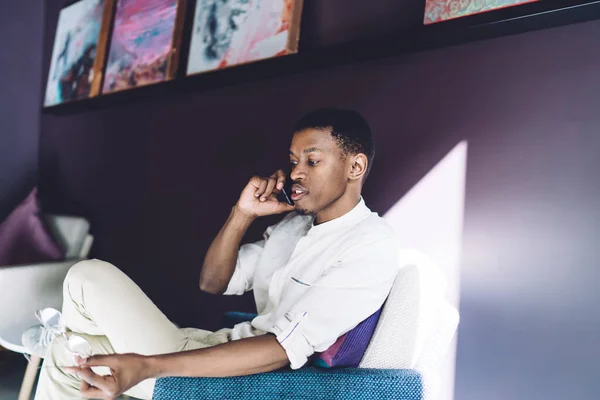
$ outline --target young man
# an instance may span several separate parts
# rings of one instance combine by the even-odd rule
[[[267,178],[253,177],[243,190],[229,217],[208,250],[200,276],[200,289],[215,294],[240,295],[249,290],[254,291],[258,315],[253,321],[212,333],[197,329],[179,329],[167,319],[133,282],[113,265],[97,260],[84,261],[73,267],[65,280],[63,314],[68,329],[87,339],[92,345],[93,354],[100,354],[86,360],[76,359],[77,367],[63,367],[74,363],[72,356],[55,340],[44,363],[36,396],[37,400],[79,398],[112,398],[122,393],[150,400],[156,378],[167,376],[216,377],[238,376],[271,371],[288,366],[294,369],[302,367],[313,353],[325,351],[342,335],[356,326],[380,308],[388,295],[398,270],[396,237],[391,228],[378,216],[367,208],[361,196],[362,185],[372,164],[374,152],[369,126],[357,112],[323,108],[306,115],[297,123],[290,150],[293,207],[276,199],[287,176],[280,170]],[[263,240],[240,247],[240,240],[253,221],[259,217],[288,212],[282,221],[266,230]]]

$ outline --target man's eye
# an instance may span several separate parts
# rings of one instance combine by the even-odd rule
[[[295,167],[297,164],[297,162],[295,161],[290,161],[290,165],[293,167]]]
[[[319,162],[320,161],[309,160],[309,164],[310,166],[314,166],[318,164]]]

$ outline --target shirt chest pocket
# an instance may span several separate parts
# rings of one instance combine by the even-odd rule
[[[282,288],[281,297],[282,302],[289,303],[296,303],[304,294],[310,290],[313,284],[311,280],[299,275],[298,277],[292,275],[287,278],[285,283]]]
[[[328,259],[321,254],[319,257],[310,256],[309,254],[299,254],[291,260],[287,270],[283,271],[280,276],[276,281],[280,281],[280,287],[279,298],[281,302],[287,304],[296,302],[306,293],[318,284],[320,277],[328,271],[328,266],[335,263],[335,259]]]

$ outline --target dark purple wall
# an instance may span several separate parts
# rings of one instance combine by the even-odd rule
[[[596,297],[600,209],[599,149],[600,99],[596,90],[600,85],[600,22],[592,22],[400,57],[240,85],[65,116],[42,116],[40,179],[44,200],[53,211],[78,213],[90,218],[96,239],[93,256],[114,262],[138,283],[167,315],[181,324],[215,328],[224,309],[251,309],[252,298],[221,298],[199,293],[197,283],[203,255],[249,176],[256,173],[266,174],[285,163],[291,123],[305,111],[324,105],[356,108],[368,117],[375,132],[378,156],[364,194],[371,208],[383,214],[459,141],[468,139],[465,236],[456,390],[456,399],[543,399],[588,398],[600,389],[596,374],[599,349],[600,310]],[[372,8],[364,21],[359,11],[350,13],[351,26],[325,22],[335,20],[335,8],[316,12],[307,5],[307,13],[315,22],[314,32],[305,34],[315,46],[343,40],[346,32],[375,33],[393,25],[393,17],[378,25],[380,15]],[[46,61],[59,2],[49,2]],[[270,220],[260,222],[247,236],[255,239]]]
[[[204,253],[235,201],[243,184],[252,174],[263,173],[287,165],[287,148],[292,124],[303,112],[319,104],[309,90],[298,92],[298,86],[311,79],[308,75],[302,79],[287,78],[202,93],[187,94],[176,98],[144,100],[143,104],[135,104],[66,116],[43,116],[40,182],[42,199],[51,210],[83,214],[90,218],[96,235],[94,255],[114,262],[131,275],[163,307],[170,317],[186,323],[202,323],[214,328],[224,307],[253,308],[252,297],[225,301],[197,293],[197,280]],[[379,0],[378,6],[365,9],[361,0],[333,0],[325,2],[307,0],[304,5],[301,40],[302,49],[312,49],[421,24],[424,5],[419,1],[406,4],[391,0]],[[44,73],[47,73],[58,15],[64,0],[47,0]],[[253,239],[267,225],[267,221],[258,224],[248,235]],[[330,100],[320,99],[320,104],[337,103],[342,94],[330,93]],[[183,302],[195,305],[196,313],[192,314],[177,306]],[[165,265],[172,266],[167,272],[178,274],[165,280]],[[214,300],[214,309],[202,306]]]
[[[0,13],[0,86],[0,222],[6,217],[18,202],[24,198],[35,183],[38,157],[39,122],[39,109],[41,90],[41,70],[42,54],[41,47],[43,28],[43,9],[41,0],[22,0],[9,7],[4,7]]]

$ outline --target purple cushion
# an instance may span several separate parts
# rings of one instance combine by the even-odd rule
[[[318,354],[313,361],[314,366],[325,368],[342,367],[347,367],[354,368],[358,367],[370,342],[378,322],[382,308],[381,308],[350,331],[340,337],[330,348],[323,352]]]
[[[0,266],[7,266],[60,260],[64,259],[65,252],[61,247],[52,237],[41,218],[41,212],[37,196],[37,187],[25,198],[0,225]]]

